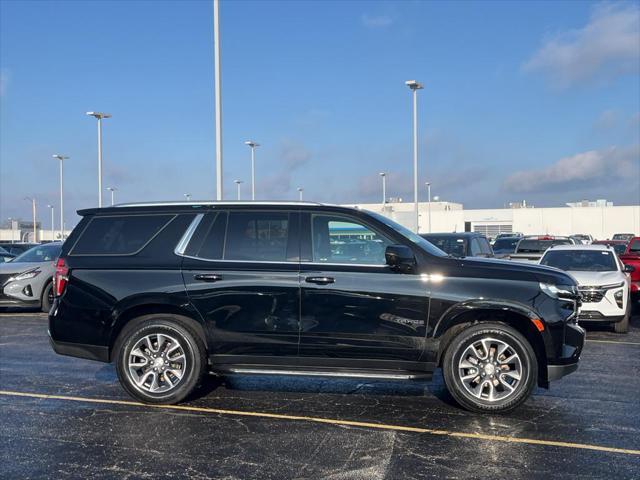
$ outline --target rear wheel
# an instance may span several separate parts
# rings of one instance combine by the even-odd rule
[[[166,315],[151,315],[138,318],[120,334],[116,349],[116,367],[119,379],[122,385],[131,396],[146,403],[170,404],[180,402],[193,392],[202,379],[206,364],[205,347],[200,338],[178,316]]]
[[[509,326],[497,323],[485,323],[475,325],[462,331],[451,341],[444,355],[443,364],[444,380],[451,395],[463,407],[474,412],[504,412],[515,408],[524,402],[531,394],[537,378],[537,361],[531,345],[519,332]]]

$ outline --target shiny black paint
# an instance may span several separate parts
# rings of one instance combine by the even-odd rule
[[[337,213],[355,218],[415,252],[416,272],[402,273],[385,266],[358,266],[311,264],[310,243],[301,237],[299,259],[280,264],[210,261],[176,255],[173,251],[195,214],[255,206],[220,206],[136,207],[125,209],[134,213],[166,211],[178,215],[173,222],[139,254],[126,257],[76,257],[67,255],[90,215],[103,213],[124,213],[123,209],[90,210],[65,244],[62,253],[71,271],[69,285],[63,297],[56,299],[50,317],[50,330],[53,341],[111,349],[119,331],[134,314],[146,311],[177,313],[190,318],[200,328],[212,356],[232,356],[238,361],[256,358],[262,363],[272,358],[298,365],[326,364],[338,367],[360,361],[361,365],[414,364],[418,361],[430,366],[437,364],[447,332],[456,325],[479,318],[515,322],[522,331],[532,332],[540,346],[541,360],[551,366],[577,362],[585,335],[569,318],[573,312],[573,305],[552,299],[541,292],[539,282],[574,285],[572,278],[555,269],[496,260],[436,257],[422,250],[398,232],[361,211],[330,206],[273,206],[268,209],[301,212],[301,233],[309,224],[304,219],[310,212]],[[305,282],[306,277],[331,277],[335,282],[324,284]],[[195,279],[197,275],[217,275],[222,278],[212,282]],[[540,319],[545,328],[541,333],[533,329],[531,319]]]

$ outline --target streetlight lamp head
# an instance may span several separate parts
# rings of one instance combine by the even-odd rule
[[[302,187],[298,187],[297,190],[297,191],[302,192],[304,189]]]
[[[71,157],[58,154],[55,154],[51,156],[56,159],[61,160],[69,159]]]
[[[234,183],[238,184],[238,185],[243,183],[243,181],[241,180],[234,180]]]
[[[111,118],[112,115],[107,113],[98,112],[94,112],[93,111],[89,112],[86,112],[87,117],[88,116],[92,116],[98,119],[103,118]]]
[[[385,177],[386,176],[386,172],[380,172],[379,174],[381,177]]]
[[[259,143],[252,141],[244,141],[245,145],[250,146],[252,148],[259,147],[260,145]]]
[[[414,90],[422,89],[424,88],[423,85],[415,80],[409,80],[404,83],[411,89]]]

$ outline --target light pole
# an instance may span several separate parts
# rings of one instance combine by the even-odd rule
[[[102,119],[111,118],[110,114],[99,112],[86,112],[86,115],[92,116],[98,120],[97,124],[98,126],[98,207],[101,208],[102,206],[102,139]]]
[[[12,217],[8,217],[9,223],[10,223],[11,233],[11,243],[14,243],[14,234],[13,221]]]
[[[428,193],[428,232],[431,233],[431,184],[430,182],[426,182],[427,189]]]
[[[423,85],[415,80],[409,80],[404,83],[412,90],[413,96],[413,156],[414,178],[414,197],[416,234],[419,230],[418,197],[418,141],[417,134],[418,136],[417,121],[417,91],[424,88]]]
[[[380,172],[379,174],[382,179],[382,201],[383,209],[386,203],[386,175],[388,175],[384,172]]]
[[[184,193],[183,196],[185,197],[186,201],[190,201],[192,195],[188,193]]]
[[[35,197],[26,197],[23,199],[30,201],[32,204],[32,210],[33,232],[33,242],[36,243],[37,241],[36,220],[36,201]]]
[[[235,185],[236,183],[237,189],[237,200],[241,200],[241,184],[244,182],[241,180],[234,180]]]
[[[219,0],[213,0],[214,42],[214,59],[215,69],[214,76],[215,116],[216,163],[216,199],[220,202],[223,198],[223,163],[222,140],[221,91],[221,58],[220,51]]]
[[[56,154],[52,156],[60,161],[59,177],[60,191],[60,218],[61,238],[64,242],[64,200],[63,202],[64,197],[63,192],[64,192],[63,185],[64,187],[63,180],[63,166],[64,160],[68,159],[71,157],[60,155],[61,154]]]
[[[51,217],[51,237],[52,241],[55,240],[54,220],[54,206],[52,205],[48,205],[46,206],[50,209]]]
[[[255,149],[261,145],[256,142],[252,141],[245,141],[245,145],[249,146],[251,149],[251,184],[252,200],[255,200]]]
[[[114,192],[118,189],[114,187],[107,187],[106,190],[110,191],[111,195],[111,206],[115,205],[114,204]]]
[[[299,194],[299,201],[303,201],[303,190],[305,190],[301,187],[298,187],[297,190]]]

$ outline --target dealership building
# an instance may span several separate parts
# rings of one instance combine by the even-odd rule
[[[499,233],[521,232],[526,235],[545,234],[566,236],[573,234],[590,234],[597,239],[610,239],[614,233],[631,233],[640,236],[640,205],[616,206],[605,200],[598,200],[593,202],[586,201],[568,204],[563,207],[540,208],[528,206],[525,202],[521,204],[512,204],[509,208],[493,209],[465,209],[462,204],[441,201],[419,202],[419,232],[478,232],[492,238]],[[414,203],[404,202],[389,202],[385,204],[352,204],[351,206],[380,213],[411,229],[415,227],[415,216]]]

